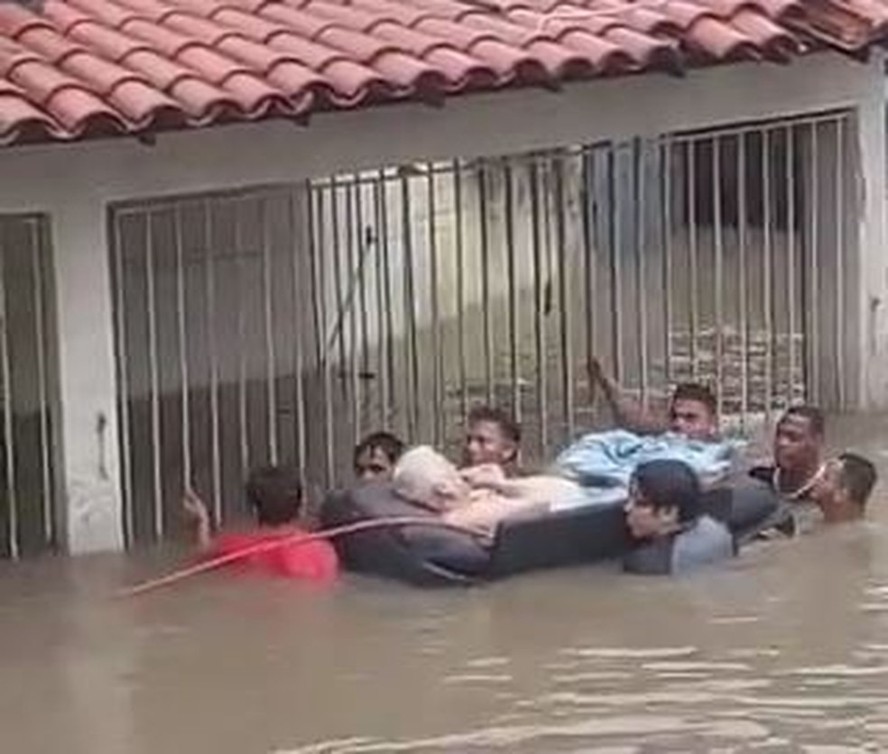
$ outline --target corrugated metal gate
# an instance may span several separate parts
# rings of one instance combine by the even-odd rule
[[[0,556],[14,558],[43,551],[57,544],[56,519],[56,457],[58,422],[58,381],[52,260],[47,218],[33,215],[0,215],[0,400],[0,433],[2,452],[0,470]]]
[[[806,396],[831,408],[845,404],[853,381],[842,369],[854,354],[853,318],[842,316],[853,297],[856,261],[849,184],[851,118],[842,113],[706,132],[592,145],[510,157],[401,166],[284,187],[130,204],[111,211],[127,525],[130,542],[160,538],[170,523],[186,478],[213,501],[217,519],[241,508],[240,484],[250,465],[281,460],[297,465],[317,489],[348,476],[353,443],[366,431],[386,426],[412,438],[450,445],[459,440],[461,419],[472,402],[491,401],[511,407],[526,426],[528,456],[542,459],[594,419],[585,366],[595,354],[644,400],[660,397],[678,380],[697,379],[717,385],[722,413],[743,422]]]

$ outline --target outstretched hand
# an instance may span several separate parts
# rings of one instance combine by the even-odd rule
[[[183,494],[182,503],[182,508],[183,512],[188,519],[195,524],[209,524],[210,518],[206,504],[190,487],[186,487]]]

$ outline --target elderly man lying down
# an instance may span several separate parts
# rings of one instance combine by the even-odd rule
[[[397,463],[393,476],[394,492],[405,501],[438,514],[446,522],[480,532],[488,538],[492,538],[498,524],[507,518],[547,513],[560,501],[581,495],[580,487],[574,481],[552,476],[533,476],[514,479],[506,478],[502,468],[496,465],[482,465],[459,470],[443,456],[427,446],[419,446],[406,452]]]

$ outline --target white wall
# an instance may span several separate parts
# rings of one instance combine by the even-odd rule
[[[281,121],[159,136],[154,147],[127,138],[92,143],[7,149],[0,153],[0,212],[44,211],[52,214],[57,269],[64,459],[62,478],[68,508],[68,547],[75,552],[119,547],[121,542],[118,443],[105,210],[109,201],[231,188],[253,184],[288,183],[302,178],[414,160],[480,156],[722,124],[838,108],[857,108],[860,121],[860,188],[865,194],[860,232],[864,260],[860,266],[862,338],[867,356],[860,374],[862,405],[888,405],[888,330],[882,305],[871,314],[871,300],[885,298],[884,226],[885,164],[882,62],[877,55],[867,65],[825,53],[786,66],[747,64],[695,72],[682,79],[656,75],[570,85],[557,92],[529,90],[454,99],[437,108],[420,105],[391,106],[363,112],[317,116],[307,128]],[[101,413],[109,419],[103,460],[95,427]]]

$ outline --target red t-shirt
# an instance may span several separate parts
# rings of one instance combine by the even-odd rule
[[[335,550],[329,542],[324,540],[314,540],[302,543],[295,538],[288,543],[266,550],[261,550],[233,561],[231,565],[245,566],[268,574],[282,577],[326,582],[334,580],[338,574],[338,560]],[[262,530],[240,533],[224,533],[215,538],[205,558],[215,558],[232,554],[284,538],[291,538],[295,535],[307,535],[304,531],[294,526],[283,529]]]

